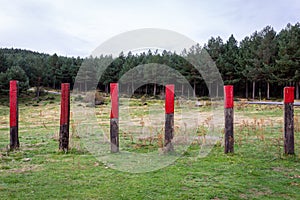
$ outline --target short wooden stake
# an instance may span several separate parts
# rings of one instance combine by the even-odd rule
[[[70,112],[70,87],[69,83],[62,83],[61,86],[61,106],[60,123],[59,142],[59,149],[64,151],[68,151],[69,147],[69,132]]]
[[[234,108],[233,97],[233,86],[231,85],[226,85],[228,86],[224,86],[224,106],[225,124],[225,148],[224,152],[227,153],[234,153],[234,126],[233,128],[234,113],[233,106]]]
[[[111,104],[110,123],[110,134],[111,148],[111,152],[114,153],[119,152],[119,114],[119,110],[118,87],[118,83],[110,83],[110,88]]]
[[[294,154],[294,110],[293,106],[294,102],[294,87],[285,87],[284,90],[284,148],[285,154]]]
[[[12,150],[18,148],[19,148],[18,126],[18,81],[14,80],[13,80],[11,81],[10,82],[10,149]]]
[[[165,137],[164,144],[166,151],[174,151],[174,146],[173,148],[172,140],[174,136],[174,85],[172,84],[170,85],[166,85],[165,88],[166,88],[165,95]]]

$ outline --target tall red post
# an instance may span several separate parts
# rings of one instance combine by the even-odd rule
[[[224,86],[224,106],[225,124],[225,130],[224,128],[225,136],[225,147],[224,152],[227,153],[233,153],[234,151],[234,129],[233,125],[234,115],[234,109],[233,111],[234,104],[233,97],[234,99],[233,90],[233,86],[231,85],[226,85],[228,86]]]
[[[172,84],[165,86],[166,90],[165,91],[165,134],[164,145],[166,149],[166,151],[174,151],[174,146],[173,148],[172,140],[174,136],[174,85]]]
[[[69,145],[69,132],[70,112],[70,84],[68,83],[62,83],[61,86],[61,106],[60,123],[59,142],[59,149],[64,151],[68,151]]]
[[[293,106],[294,102],[294,87],[285,87],[284,90],[284,146],[285,154],[294,154],[294,110]]]
[[[119,106],[118,87],[118,83],[110,83],[110,88],[111,104],[110,123],[110,134],[111,148],[111,152],[114,153],[119,152]]]
[[[18,81],[14,80],[10,81],[10,149],[14,149],[19,148],[18,126]]]

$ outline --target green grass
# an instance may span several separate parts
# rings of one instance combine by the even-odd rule
[[[236,114],[243,117],[244,122],[235,124],[235,153],[227,155],[223,153],[224,148],[219,141],[205,158],[197,157],[199,146],[196,142],[181,157],[171,164],[158,170],[145,173],[131,173],[114,170],[98,160],[84,149],[80,139],[74,131],[70,142],[71,148],[68,153],[58,152],[58,145],[57,136],[59,129],[59,99],[54,100],[51,104],[45,99],[36,106],[29,105],[27,100],[20,104],[20,149],[16,151],[7,151],[6,146],[9,142],[8,117],[9,108],[2,104],[0,108],[0,116],[1,120],[0,129],[0,199],[116,199],[300,199],[300,132],[295,133],[296,156],[287,156],[283,154],[282,129],[282,122],[274,119],[280,118],[282,114],[282,108],[271,109],[255,106],[246,106],[236,111]],[[136,140],[132,140],[121,133],[120,140],[126,151],[139,152],[155,151],[158,147],[156,142],[143,144]],[[130,104],[136,109],[131,114],[139,118],[145,115],[147,106],[141,105],[139,100]],[[103,122],[108,119],[107,105],[97,106],[97,110],[102,110],[96,116]],[[160,100],[149,101],[147,105],[162,104]],[[199,112],[210,110],[207,108],[192,108]],[[295,107],[295,117],[299,117],[300,111]]]

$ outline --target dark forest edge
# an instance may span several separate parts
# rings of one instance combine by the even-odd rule
[[[15,79],[19,81],[20,92],[22,93],[31,87],[36,87],[38,96],[41,87],[56,89],[60,88],[61,83],[67,82],[73,87],[78,70],[83,64],[93,66],[87,73],[87,77],[97,76],[100,72],[99,68],[105,64],[110,63],[108,67],[99,81],[98,88],[102,91],[108,92],[108,86],[110,82],[115,82],[130,69],[142,64],[155,63],[167,65],[181,73],[189,82],[194,89],[194,95],[201,96],[208,96],[208,90],[206,85],[201,76],[193,66],[184,59],[184,57],[196,54],[203,49],[207,51],[216,64],[220,72],[225,84],[230,84],[234,85],[235,91],[235,96],[250,98],[264,98],[266,99],[282,97],[283,86],[295,86],[296,94],[296,98],[299,99],[300,67],[300,22],[293,25],[289,24],[277,34],[271,26],[264,27],[261,31],[256,31],[239,42],[231,35],[225,43],[221,37],[211,37],[203,47],[196,45],[188,49],[183,50],[179,56],[172,52],[164,51],[161,53],[149,51],[138,55],[129,52],[126,56],[121,51],[120,56],[114,59],[110,56],[90,57],[87,58],[58,56],[56,53],[52,55],[25,50],[4,48],[0,49],[0,95],[4,96],[8,94],[9,84],[9,80]],[[137,93],[145,93],[149,95],[155,95],[159,94],[163,87],[155,84],[148,84],[139,89]]]

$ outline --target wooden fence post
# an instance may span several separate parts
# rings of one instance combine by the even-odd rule
[[[19,148],[18,126],[18,81],[14,80],[11,80],[10,83],[10,149],[12,150],[18,148]]]
[[[294,154],[294,110],[293,106],[294,102],[294,87],[285,87],[284,90],[284,146],[285,154]]]
[[[118,87],[118,83],[110,83],[110,88],[111,104],[110,123],[110,134],[111,148],[111,152],[114,153],[119,152],[119,108]]]
[[[70,87],[69,83],[62,83],[61,86],[61,106],[60,123],[59,142],[59,149],[64,151],[68,151],[69,145],[69,132],[70,112]]]
[[[233,153],[234,151],[234,126],[233,128],[234,113],[233,106],[234,108],[233,97],[233,86],[231,85],[226,85],[228,86],[224,86],[224,106],[225,124],[225,148],[224,152],[227,153]]]
[[[174,151],[174,146],[173,148],[172,140],[174,136],[174,85],[172,84],[164,86],[166,87],[165,96],[165,140],[164,144],[166,151]]]

